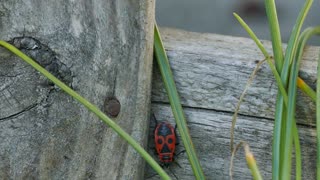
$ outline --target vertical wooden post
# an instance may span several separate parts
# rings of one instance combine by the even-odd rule
[[[73,1],[57,0],[53,1],[29,0],[24,1],[12,0],[0,2],[0,39],[8,41],[12,43],[96,105],[114,116],[114,120],[142,144],[146,144],[150,101],[153,46],[154,8],[154,0],[127,0],[113,1],[97,0],[93,1],[87,0]],[[27,178],[54,179],[141,179],[143,175],[144,161],[128,144],[90,112],[52,84],[25,63],[1,47],[0,50],[0,179],[23,179]]]

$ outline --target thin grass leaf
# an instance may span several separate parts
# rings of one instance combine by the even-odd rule
[[[271,57],[268,53],[266,49],[261,42],[257,37],[250,27],[248,26],[238,14],[234,13],[233,14],[235,17],[246,31],[248,34],[254,41],[265,57],[274,76],[278,85],[278,87],[282,95],[285,96],[287,96],[286,93],[284,86],[282,85],[281,78],[277,71],[275,66],[274,65],[271,61]],[[284,98],[287,99],[286,97]]]
[[[293,137],[294,135],[293,139],[295,147],[296,170],[296,180],[301,180],[302,174],[301,170],[302,168],[301,151],[299,136],[297,127],[295,123],[294,123],[293,130]],[[295,122],[295,120],[293,121]]]
[[[280,93],[278,93],[278,97],[284,98],[286,105],[287,103],[287,94],[283,85],[280,77],[275,67],[272,63],[268,54],[265,48],[258,38],[256,36],[249,26],[236,14],[234,14],[237,19],[244,28],[255,42],[265,56],[270,67],[274,75],[278,85]],[[275,121],[274,131],[273,136],[273,143],[272,150],[273,148],[272,159],[272,173],[273,179],[278,179],[279,173],[280,161],[280,149],[281,125],[281,121]],[[235,125],[231,126],[234,127],[234,126]]]
[[[196,154],[189,132],[186,122],[178,93],[175,84],[170,66],[165,50],[163,46],[158,28],[155,23],[154,34],[154,42],[155,54],[159,67],[165,86],[169,99],[172,110],[179,132],[187,154],[193,171],[196,179],[205,179],[201,166]]]
[[[296,177],[297,179],[301,179],[301,158],[298,157],[301,157],[300,146],[298,133],[297,129],[296,124],[294,124],[293,131],[295,148],[296,150],[296,156],[299,158],[296,158]],[[265,56],[266,58],[270,57],[267,52],[265,48],[250,28],[241,18],[241,17],[234,13],[234,15],[236,18],[247,32],[249,35],[256,43],[259,48]],[[287,107],[288,102],[287,104],[288,98],[286,92],[282,84],[279,76],[275,69],[274,65],[269,62],[271,61],[268,61],[269,65],[272,70],[273,74],[274,74],[276,79],[282,96],[283,96],[285,105]],[[298,77],[297,83],[299,83],[297,85],[301,90],[307,94],[315,101],[315,93],[302,79]],[[300,53],[302,57],[303,48],[300,48]]]
[[[277,72],[280,73],[282,69],[283,61],[282,43],[281,38],[279,25],[276,10],[275,1],[273,0],[265,0],[266,11],[267,13],[270,30],[272,42],[272,46],[275,58]],[[283,97],[278,91],[276,106],[274,130],[273,129],[273,134],[272,157],[272,179],[274,180],[278,180],[279,178],[281,164],[280,156],[281,158],[280,152],[281,146],[281,139],[282,119]]]
[[[282,67],[283,63],[282,41],[281,38],[281,37],[279,25],[276,8],[275,1],[273,0],[265,0],[266,14],[267,14],[270,30],[272,42],[272,46],[274,54],[275,64],[276,62],[276,68],[278,72],[281,72]],[[277,179],[276,177],[274,180]]]
[[[320,178],[320,54],[319,54],[317,70],[317,92],[316,111],[316,119],[317,137],[317,179],[319,180]]]
[[[301,146],[298,142],[299,141],[298,132],[296,127],[295,116],[296,94],[298,79],[298,74],[301,60],[302,60],[303,51],[307,41],[311,36],[316,34],[320,34],[320,25],[319,27],[311,28],[306,29],[301,35],[299,39],[299,41],[295,58],[292,64],[289,82],[289,87],[288,91],[289,95],[289,103],[287,107],[287,123],[291,118],[294,127],[293,127],[292,131],[295,141],[295,145]],[[301,158],[300,147],[299,150],[296,146],[296,163],[296,174],[297,179],[301,179],[301,162]],[[287,175],[288,177],[286,178],[290,178],[290,170]],[[298,169],[297,166],[300,166]],[[286,126],[289,127],[291,126]]]
[[[245,22],[237,13],[233,13],[234,16],[246,31],[248,34],[254,41],[265,57],[265,58],[269,57],[269,55],[267,51],[261,42],[257,37],[250,27]]]
[[[109,126],[131,145],[149,164],[163,179],[165,179],[169,180],[170,178],[167,174],[158,164],[140,145],[127,133],[123,130],[122,131],[121,127],[114,122],[94,105],[73,90],[62,82],[33,60],[22,52],[10,44],[4,41],[0,41],[0,46],[2,46],[9,50],[29,64],[34,68],[41,73],[64,91],[75,99],[82,104],[89,110],[92,112],[102,120],[105,124]]]
[[[294,62],[293,63],[290,80],[289,88],[291,88],[296,84],[294,83],[301,83],[299,79],[295,82],[291,82],[298,76],[298,74],[300,63],[301,62],[304,49],[305,46],[308,39],[312,36],[317,34],[320,35],[320,26],[312,28],[307,28],[301,35],[299,41],[297,52],[297,54]],[[296,90],[294,89],[291,90],[294,92],[292,92],[294,96],[295,96]],[[317,164],[318,162],[319,154],[319,150],[318,152],[317,157]],[[317,139],[318,137],[319,133],[318,135],[317,133]],[[296,107],[292,107],[290,108],[295,108]],[[289,89],[289,93],[290,93],[290,89]],[[294,111],[296,109],[293,109],[293,110]],[[293,101],[295,100],[294,98]],[[295,115],[290,115],[293,116]],[[301,176],[301,171],[300,174]]]
[[[284,144],[283,148],[279,150],[283,156],[283,163],[281,168],[281,177],[283,180],[290,179],[291,171],[291,164],[292,142],[292,132],[295,108],[296,92],[297,81],[299,66],[298,59],[292,68],[291,72],[288,91],[288,103],[286,119],[284,128],[283,126],[281,131],[285,132],[285,136],[283,137],[281,142]],[[291,34],[286,52],[285,59],[281,75],[282,81],[284,86],[286,87],[288,83],[288,79],[289,69],[294,58],[297,52],[298,44],[298,40],[301,28],[306,17],[313,2],[313,0],[307,0],[304,5],[304,6],[300,12],[295,25]],[[278,114],[282,114],[283,105],[280,98],[280,107],[279,111],[282,111]]]

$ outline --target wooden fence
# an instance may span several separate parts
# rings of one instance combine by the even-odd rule
[[[148,125],[151,89],[154,15],[154,1],[131,0],[113,1],[71,1],[57,0],[44,3],[40,0],[26,1],[12,0],[0,2],[0,39],[9,41],[26,53],[104,111],[115,116],[113,119],[142,145],[146,146],[148,130],[150,137],[154,124]],[[0,48],[0,179],[142,179],[145,161],[120,137],[86,109],[47,80],[40,74],[4,48]],[[229,179],[228,171],[230,166],[230,137],[231,117],[248,78],[258,62],[264,58],[251,39],[209,34],[202,34],[162,28],[161,31],[184,108],[193,141],[205,173],[208,179]],[[268,65],[264,64],[260,69],[241,106],[238,120],[235,131],[236,142],[243,140],[248,142],[256,158],[263,176],[267,179],[271,179],[271,155],[273,120],[277,87]],[[303,163],[303,179],[315,179],[316,140],[315,131],[315,104],[299,92],[297,118],[302,147]],[[153,74],[151,110],[159,120],[174,121],[159,71],[154,64]],[[315,88],[316,76],[316,59],[319,53],[319,47],[307,47],[300,74],[311,86]],[[180,166],[173,164],[168,173],[173,173],[180,179],[194,179],[186,155],[182,153],[176,159]],[[250,179],[251,177],[241,150],[236,157],[234,172],[235,179]],[[146,166],[145,179],[155,173]],[[154,153],[152,139],[149,138],[149,152]],[[178,146],[177,153],[183,150],[182,144]],[[263,41],[270,51],[270,42]],[[110,100],[117,99],[120,105]],[[158,179],[158,175],[151,178]]]

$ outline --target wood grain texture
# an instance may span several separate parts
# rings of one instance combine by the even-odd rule
[[[207,179],[229,179],[230,155],[230,133],[231,121],[235,107],[247,81],[258,61],[263,60],[263,56],[252,40],[246,38],[234,37],[212,34],[201,34],[166,28],[161,28],[160,30],[173,72],[178,91],[181,97],[191,135]],[[265,179],[271,179],[271,156],[273,123],[277,86],[268,65],[264,64],[259,70],[255,79],[250,87],[240,108],[239,116],[235,130],[235,140],[236,144],[242,140],[248,142],[260,168],[262,175]],[[302,149],[303,165],[303,179],[316,179],[316,139],[315,118],[315,104],[307,97],[299,92],[297,109],[298,125]],[[152,110],[159,121],[166,120],[173,122],[173,117],[158,68],[155,66],[153,76],[152,103]],[[316,80],[316,59],[319,53],[320,47],[307,47],[304,55],[300,75],[314,88]],[[186,153],[177,157],[177,162],[181,165],[181,169],[174,163],[167,172],[173,177],[171,171],[180,179],[194,179],[191,169],[187,161]],[[234,168],[234,179],[252,179],[250,172],[247,167],[242,149],[237,153]],[[155,173],[148,167],[145,176],[146,180]],[[151,154],[153,145],[152,135],[149,135],[149,147]],[[262,42],[271,53],[271,44],[267,41]],[[179,144],[177,153],[182,150],[183,146]],[[158,179],[157,175],[148,179]],[[152,124],[149,133],[152,134]]]
[[[232,113],[211,110],[191,108],[184,108],[184,109],[191,136],[206,177],[210,180],[217,179],[229,179],[229,172],[231,152],[230,151],[230,132]],[[262,175],[266,179],[271,179],[272,138],[273,122],[264,118],[257,118],[239,115],[235,131],[235,142],[239,142],[243,140],[249,143],[251,149],[256,159]],[[302,170],[303,179],[316,179],[316,129],[302,126],[299,126],[299,133],[302,147],[303,171]],[[166,169],[173,179],[172,171],[179,179],[194,179],[186,154],[182,153],[175,159],[180,166],[173,164],[169,167],[171,170]],[[234,163],[234,179],[252,179],[251,174],[247,166],[242,148],[236,155]],[[159,121],[168,121],[174,124],[174,121],[170,106],[166,104],[153,103],[152,110]],[[147,167],[145,179],[159,179],[158,175],[151,178],[147,178],[156,173],[148,166]],[[154,144],[152,138],[149,139],[149,152],[154,153]],[[176,152],[179,153],[184,149],[181,143],[177,148]],[[150,124],[150,135],[155,123]]]
[[[115,96],[121,103],[120,115],[113,119],[142,145],[146,145],[150,104],[151,85],[154,9],[154,0],[145,1],[139,0],[107,1],[103,0],[93,1],[66,1],[62,0],[50,1],[33,0],[21,1],[0,1],[0,39],[9,41],[14,44],[68,84],[80,94],[102,109],[106,97]],[[140,179],[143,174],[144,161],[133,149],[112,130],[86,109],[52,84],[21,60],[4,49],[0,47],[0,179]]]
[[[257,62],[264,59],[262,54],[251,39],[211,34],[204,34],[187,32],[169,29],[161,29],[162,38],[164,39],[164,45],[167,51],[170,62],[183,106],[217,110],[220,111],[233,112],[240,96],[250,75],[256,66]],[[277,85],[267,63],[265,63],[259,71],[248,91],[240,108],[240,114],[261,118],[274,119],[275,101],[277,93]],[[310,86],[315,87],[316,79],[316,59],[319,53],[320,47],[307,47],[304,53],[300,75]],[[311,102],[309,98],[300,93],[297,106],[297,123],[313,126],[315,125],[315,103]],[[164,87],[159,73],[154,73],[152,100],[158,102],[168,102]],[[262,42],[267,48],[271,55],[271,44],[267,41]]]

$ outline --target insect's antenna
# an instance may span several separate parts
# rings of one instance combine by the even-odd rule
[[[175,163],[180,169],[181,167],[181,166],[177,161],[173,161],[173,163]]]
[[[179,180],[175,174],[171,169],[172,168],[168,168],[169,170],[177,180]]]

